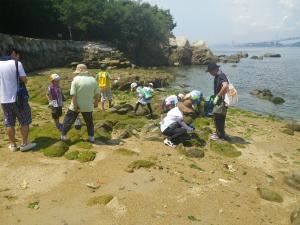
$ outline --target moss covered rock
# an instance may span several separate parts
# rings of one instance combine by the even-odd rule
[[[88,150],[92,148],[93,146],[93,144],[89,142],[85,141],[78,141],[80,142],[76,142],[75,146],[78,148],[83,149],[88,149]]]
[[[137,160],[128,165],[128,168],[133,169],[148,168],[150,168],[156,165],[156,163],[152,161],[148,160]]]
[[[136,156],[140,155],[136,152],[125,148],[120,148],[116,150],[116,152],[126,156],[135,156],[136,154]]]
[[[287,124],[285,127],[288,129],[298,132],[300,132],[300,124],[294,123],[292,124]]]
[[[294,130],[289,129],[287,128],[288,129],[283,129],[282,132],[283,133],[293,136],[291,135],[294,135]]]
[[[296,208],[291,214],[290,218],[292,225],[300,225],[300,207],[298,208]]]
[[[113,198],[113,196],[109,194],[105,194],[107,195],[103,195],[95,197],[92,198],[87,201],[87,206],[102,205],[107,205]]]
[[[82,162],[86,162],[93,161],[94,160],[96,156],[96,152],[92,151],[82,151],[84,152],[79,152],[78,156],[77,160],[78,158],[78,161]]]
[[[286,176],[284,179],[285,183],[291,187],[292,187],[300,191],[300,173],[298,172],[299,173],[295,173],[290,176]]]
[[[65,142],[60,142],[62,141],[58,142],[48,147],[43,150],[44,155],[50,157],[60,157],[62,156],[68,151],[69,147]]]
[[[266,200],[269,201],[281,203],[283,202],[283,199],[281,195],[274,191],[270,190],[266,188],[257,188],[257,192],[258,191],[261,198]]]
[[[215,152],[221,155],[228,157],[239,157],[241,154],[241,152],[237,150],[234,146],[229,143],[225,142],[212,141],[210,144],[210,149]]]
[[[73,152],[69,152],[64,155],[66,159],[71,160],[77,160],[78,159],[79,151],[71,151]]]
[[[205,154],[204,151],[204,149],[197,147],[199,148],[195,147],[189,148],[183,146],[185,145],[181,144],[176,147],[176,148],[180,154],[182,154],[190,158],[203,158]]]

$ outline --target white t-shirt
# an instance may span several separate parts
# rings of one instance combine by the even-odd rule
[[[0,103],[3,104],[8,103],[12,103],[16,102],[17,84],[17,80],[16,69],[15,60],[9,60],[7,61],[0,61]],[[19,75],[20,77],[24,77],[27,75],[26,74],[23,67],[21,62],[18,62]]]
[[[176,107],[172,109],[167,113],[167,115],[162,121],[160,126],[161,132],[163,132],[172,124],[177,122],[178,123],[182,122],[183,120],[183,115],[181,111],[180,111],[178,107]]]

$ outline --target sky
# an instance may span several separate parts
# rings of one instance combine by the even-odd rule
[[[177,36],[186,36],[191,42],[199,40],[204,40],[210,45],[221,44],[244,43],[277,40],[283,38],[300,36],[300,0],[143,0],[143,2],[147,2],[153,5],[157,5],[161,8],[165,9],[169,9],[177,25],[173,32]]]

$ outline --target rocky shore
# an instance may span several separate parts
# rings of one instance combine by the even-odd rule
[[[211,118],[200,117],[194,120],[185,118],[196,126],[196,132],[191,134],[177,149],[170,149],[162,143],[163,138],[158,129],[159,118],[151,120],[146,117],[146,110],[141,110],[140,116],[132,115],[131,110],[136,100],[135,95],[128,90],[129,80],[138,79],[147,83],[149,78],[167,82],[156,90],[153,102],[154,111],[158,116],[161,100],[175,91],[166,85],[173,80],[173,75],[161,70],[117,69],[112,71],[112,75],[120,78],[121,85],[114,86],[115,107],[108,112],[95,111],[94,116],[97,143],[93,145],[86,142],[85,125],[79,132],[74,129],[69,133],[69,141],[64,144],[58,141],[59,133],[54,127],[44,94],[47,84],[47,74],[55,72],[62,75],[62,86],[68,99],[68,91],[73,74],[70,68],[57,68],[38,71],[32,74],[28,85],[31,96],[31,103],[33,110],[33,125],[30,138],[38,143],[36,151],[28,153],[12,153],[6,149],[7,141],[2,123],[0,127],[1,142],[0,147],[0,219],[3,224],[15,224],[32,225],[32,221],[38,224],[80,224],[98,225],[121,224],[127,225],[136,224],[147,225],[152,223],[177,225],[186,224],[250,224],[255,225],[288,224],[299,225],[299,203],[300,127],[296,124],[289,124],[271,116],[260,115],[233,108],[229,110],[227,122],[227,131],[231,138],[230,142],[211,142],[208,138],[213,129]],[[293,131],[293,134],[287,134],[286,129]],[[97,73],[92,68],[90,73]]]

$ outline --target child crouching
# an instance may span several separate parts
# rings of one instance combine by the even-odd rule
[[[134,113],[136,113],[140,105],[142,106],[147,105],[148,108],[150,113],[150,117],[153,118],[153,113],[151,105],[151,100],[153,96],[153,91],[152,87],[146,87],[140,86],[136,83],[132,83],[131,86],[131,91],[136,91],[138,95],[138,100],[135,107]]]

